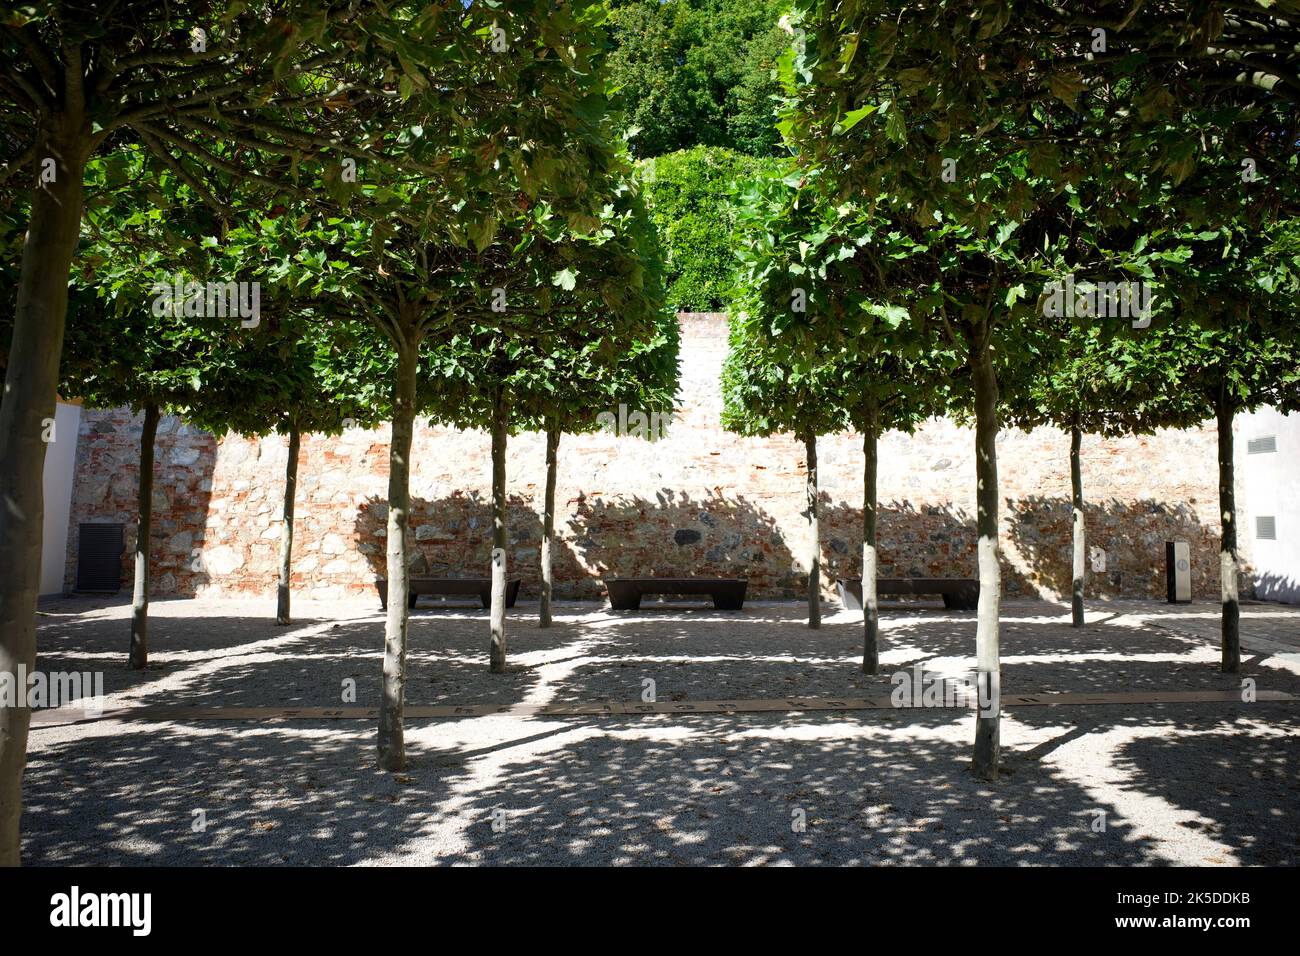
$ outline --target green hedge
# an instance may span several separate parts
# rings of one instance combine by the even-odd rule
[[[669,304],[677,311],[721,311],[734,279],[736,262],[731,245],[735,198],[745,181],[761,170],[774,168],[778,161],[747,156],[721,147],[695,147],[641,162],[647,203],[662,245],[665,262]]]

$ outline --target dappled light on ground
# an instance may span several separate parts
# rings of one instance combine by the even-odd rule
[[[33,729],[26,789],[24,856],[32,864],[382,864],[386,863],[695,864],[1295,865],[1300,859],[1299,706],[1236,702],[1016,708],[1003,718],[1004,777],[991,785],[967,772],[974,718],[960,711],[925,709],[609,717],[498,716],[408,722],[409,771],[395,776],[374,770],[374,727],[361,720],[98,721]],[[893,608],[885,612],[880,676],[860,673],[861,617],[832,607],[820,632],[805,628],[798,604],[755,603],[736,613],[693,604],[648,605],[645,613],[610,612],[594,604],[561,604],[554,629],[535,628],[536,605],[524,602],[510,612],[511,671],[487,672],[487,615],[476,610],[420,610],[412,616],[407,695],[409,704],[637,701],[651,688],[659,701],[888,695],[893,673],[914,667],[956,679],[970,674],[975,615],[938,609]],[[340,706],[352,681],[358,706],[376,705],[383,622],[375,602],[300,604],[301,622],[276,628],[265,602],[204,599],[155,604],[153,667],[142,675],[123,669],[128,607],[122,602],[60,601],[48,606],[39,634],[42,670],[104,670],[109,708],[139,705],[261,707]],[[1205,609],[1119,601],[1092,608],[1087,628],[1070,629],[1066,610],[1044,602],[1006,605],[1002,643],[1004,693],[1234,690],[1242,678],[1218,673],[1218,647],[1195,629]],[[1300,675],[1284,660],[1256,652],[1245,663],[1258,688],[1300,694]],[[1300,631],[1300,612],[1268,608],[1267,628]]]

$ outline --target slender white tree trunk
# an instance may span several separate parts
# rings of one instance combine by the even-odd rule
[[[1086,581],[1086,533],[1080,451],[1082,435],[1077,415],[1071,431],[1070,467],[1071,473],[1073,528],[1072,595],[1072,627],[1079,628],[1084,627],[1085,611],[1084,600]]]
[[[879,637],[877,516],[878,425],[874,413],[863,435],[864,465],[862,587],[864,622],[864,650],[862,667],[865,674],[877,674],[879,665]]]
[[[145,405],[139,461],[138,502],[138,524],[134,557],[134,585],[128,667],[132,669],[146,669],[148,661],[148,611],[149,605],[153,478],[156,434],[160,413],[157,403],[149,402]]]
[[[1226,395],[1226,389],[1221,388],[1217,409],[1219,492],[1221,519],[1220,571],[1222,612],[1221,623],[1221,671],[1225,673],[1239,673],[1241,669],[1240,616],[1238,585],[1238,547],[1237,514],[1235,504],[1235,476],[1233,427],[1234,411]]]
[[[395,771],[403,769],[406,763],[404,744],[404,704],[408,627],[409,565],[407,547],[410,501],[410,454],[413,430],[419,344],[404,343],[400,346],[392,423],[387,534],[387,610],[383,666],[383,676],[378,735],[379,765],[384,770]]]
[[[541,594],[539,626],[543,628],[551,627],[552,622],[553,570],[553,556],[558,450],[561,434],[558,426],[549,426],[546,431],[546,475],[541,552]]]
[[[507,568],[506,552],[507,538],[506,505],[506,454],[508,419],[508,411],[504,389],[498,388],[494,397],[491,434],[492,440],[492,496],[493,524],[491,566],[490,641],[490,672],[502,673],[506,670],[507,653],[505,599]]]
[[[36,161],[22,174],[37,182],[43,159],[54,159],[54,180],[36,186],[30,203],[31,213],[23,250],[14,322],[0,408],[0,671],[16,676],[20,665],[30,673],[36,666],[35,618],[41,561],[43,513],[43,468],[47,446],[42,437],[55,415],[58,372],[67,310],[69,272],[79,232],[83,201],[82,184],[88,128],[81,117],[62,114],[38,131]],[[30,712],[26,707],[0,708],[0,866],[19,865],[21,794]]]
[[[806,494],[807,502],[807,516],[810,539],[809,571],[807,591],[808,611],[808,628],[820,629],[821,619],[820,596],[821,575],[820,566],[820,544],[818,494],[819,489],[816,441],[816,435],[812,434],[804,438],[805,444],[807,468]]]
[[[282,523],[279,556],[276,624],[287,625],[291,623],[291,576],[296,490],[300,448],[300,429],[295,421],[290,427],[282,515]]]
[[[978,568],[980,587],[977,616],[976,659],[979,700],[972,768],[977,775],[989,779],[996,779],[998,773],[1000,740],[1000,631],[999,493],[996,454],[998,388],[988,340],[992,331],[986,326],[972,340],[970,359],[975,392],[976,432]]]

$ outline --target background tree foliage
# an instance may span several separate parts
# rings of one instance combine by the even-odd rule
[[[640,168],[651,218],[662,246],[665,263],[668,305],[678,311],[715,311],[723,308],[736,278],[736,263],[730,237],[735,223],[735,201],[739,187],[761,171],[777,169],[777,160],[757,159],[722,148],[698,147],[642,161]]]
[[[758,157],[780,152],[780,138],[774,126],[773,101],[778,89],[772,72],[787,42],[777,25],[785,0],[612,0],[612,36],[615,47],[610,57],[611,79],[620,88],[630,143],[637,158],[649,157],[699,145],[724,147]]]

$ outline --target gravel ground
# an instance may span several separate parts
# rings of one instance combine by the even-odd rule
[[[25,787],[24,858],[30,864],[592,864],[1295,865],[1300,862],[1300,703],[1203,704],[1019,708],[1003,715],[1004,777],[993,785],[967,772],[974,721],[968,713],[927,710],[592,718],[491,717],[407,723],[409,770],[396,776],[374,770],[374,727],[363,721],[96,722],[33,728]],[[974,614],[933,609],[886,610],[881,677],[860,674],[861,615],[832,609],[819,632],[804,627],[799,605],[756,603],[738,613],[648,604],[641,613],[615,613],[580,604],[561,605],[553,630],[535,628],[535,604],[511,611],[509,674],[488,673],[486,613],[466,607],[423,608],[412,616],[407,701],[416,704],[637,700],[648,677],[661,700],[876,694],[890,691],[889,674],[919,663],[946,676],[966,676],[974,649]],[[383,620],[371,602],[296,604],[297,624],[276,628],[266,601],[200,599],[155,602],[151,618],[152,668],[142,675],[123,669],[130,608],[120,600],[65,599],[43,605],[39,637],[41,671],[104,670],[108,705],[338,706],[350,678],[360,705],[377,705]],[[1002,640],[1004,693],[1236,689],[1241,681],[1217,672],[1218,650],[1204,631],[1213,607],[1171,610],[1149,602],[1099,605],[1079,631],[1055,604],[1006,604]],[[1300,659],[1247,651],[1244,670],[1261,688],[1300,694]],[[1300,633],[1300,610],[1245,608],[1244,631],[1266,618],[1269,634]]]

